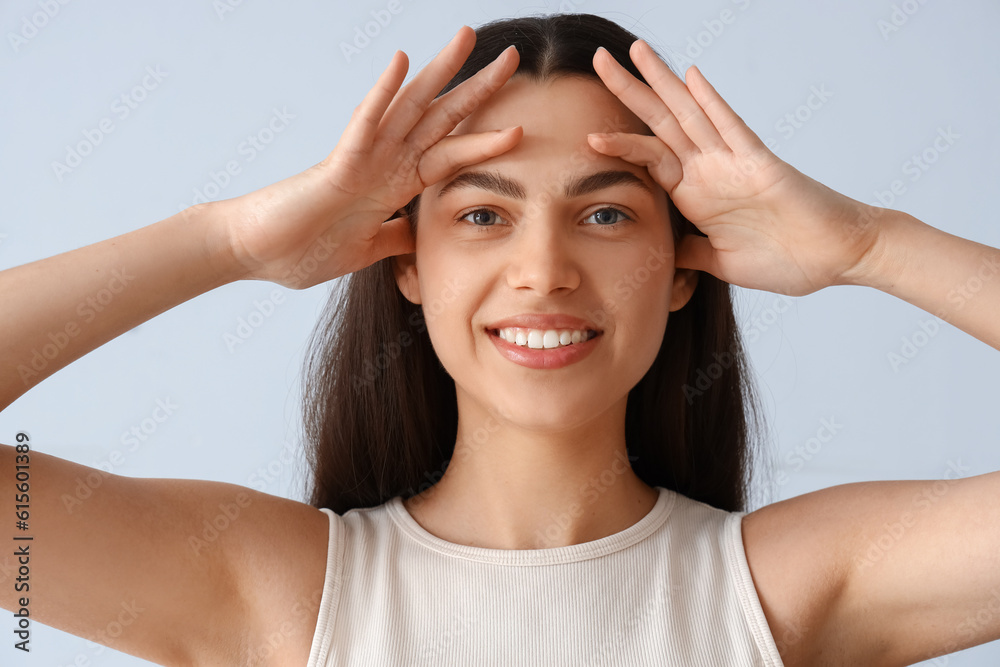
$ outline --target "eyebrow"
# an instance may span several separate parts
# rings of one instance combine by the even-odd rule
[[[526,200],[526,191],[520,183],[497,172],[469,171],[459,175],[447,183],[437,194],[438,199],[453,190],[464,188],[479,188],[505,197]],[[563,192],[565,197],[573,198],[618,185],[627,185],[639,188],[652,195],[652,189],[641,179],[633,173],[625,170],[606,170],[577,178],[565,184]]]

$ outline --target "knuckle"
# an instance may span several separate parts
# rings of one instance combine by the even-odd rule
[[[659,109],[651,114],[649,127],[654,128],[660,128],[665,126],[675,117],[669,110],[663,109]]]
[[[445,106],[444,113],[448,124],[453,127],[458,125],[467,115],[460,109]]]

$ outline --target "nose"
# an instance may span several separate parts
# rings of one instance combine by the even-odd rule
[[[549,211],[536,209],[534,213],[525,217],[520,226],[508,260],[507,282],[510,287],[517,289],[530,289],[541,295],[547,295],[560,290],[573,292],[581,283],[580,258],[574,247],[568,221]]]

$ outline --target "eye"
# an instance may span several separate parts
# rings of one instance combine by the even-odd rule
[[[605,207],[595,211],[584,219],[595,218],[597,224],[591,226],[616,229],[624,225],[623,223],[633,221],[628,215],[619,209],[612,207]],[[496,221],[504,219],[492,209],[486,208],[479,208],[468,212],[460,217],[457,221],[466,221],[477,227],[477,231],[484,232],[496,226]]]
[[[596,211],[586,218],[588,219],[597,217],[598,222],[597,226],[606,227],[614,227],[621,226],[621,222],[631,221],[627,214],[616,208],[610,207],[606,207]]]
[[[490,223],[490,216],[503,220],[496,212],[487,208],[480,208],[468,212],[459,218],[459,221],[465,220],[478,227],[491,227],[495,225]],[[473,220],[467,220],[472,216]]]

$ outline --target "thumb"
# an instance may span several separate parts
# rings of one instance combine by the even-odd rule
[[[675,252],[675,267],[703,271],[707,272],[718,277],[717,257],[716,252],[708,238],[692,234],[687,234],[680,239]]]
[[[398,217],[382,223],[377,234],[372,240],[372,248],[371,255],[373,263],[390,256],[415,253],[415,238],[410,228],[410,220],[406,217]]]
[[[620,158],[637,165],[646,167],[651,177],[667,192],[674,191],[683,176],[683,170],[681,162],[673,152],[659,137],[619,132],[610,133],[592,133],[587,136],[588,142],[594,150],[603,154]]]

